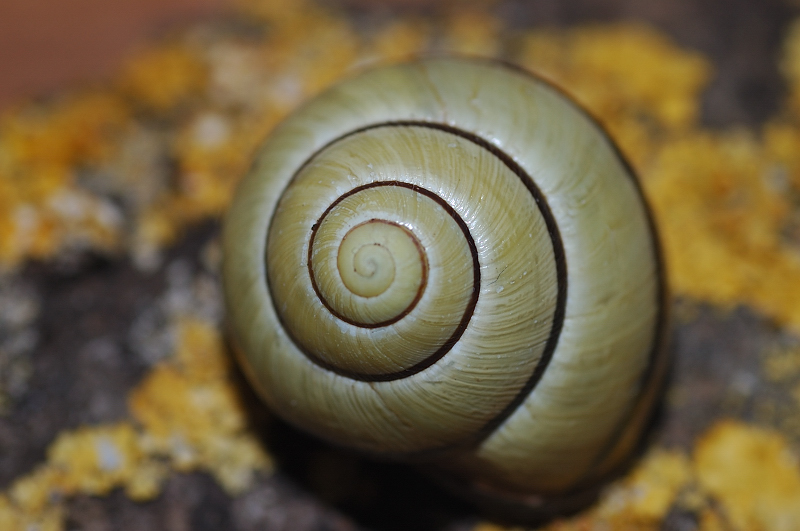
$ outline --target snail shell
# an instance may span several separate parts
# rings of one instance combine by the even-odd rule
[[[621,463],[638,440],[660,386],[666,361],[660,346],[665,320],[665,291],[658,246],[649,213],[630,168],[598,125],[556,89],[531,75],[499,63],[461,59],[434,59],[373,70],[335,86],[285,121],[267,141],[237,193],[224,228],[224,282],[230,323],[248,377],[269,405],[285,419],[329,441],[373,453],[437,464],[455,483],[523,499],[574,492],[596,483]]]

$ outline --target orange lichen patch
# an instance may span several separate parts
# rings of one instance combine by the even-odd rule
[[[156,367],[130,396],[130,409],[135,420],[143,426],[143,442],[148,452],[167,457],[174,468],[183,471],[201,469],[210,471],[230,493],[241,492],[251,483],[253,471],[266,470],[270,467],[269,459],[253,435],[246,431],[246,421],[243,410],[238,401],[235,388],[228,378],[228,365],[218,332],[214,327],[201,321],[187,318],[178,324],[178,344],[175,358]]]
[[[748,304],[781,322],[800,328],[800,310],[793,305],[800,264],[800,214],[789,198],[800,189],[800,129],[792,118],[776,119],[765,127],[763,139],[738,133],[704,131],[698,124],[699,95],[711,75],[710,63],[698,54],[678,47],[658,31],[640,24],[597,25],[561,31],[540,30],[507,34],[500,21],[478,5],[453,11],[439,19],[397,19],[372,34],[360,35],[346,16],[312,2],[276,3],[243,0],[243,12],[264,24],[264,36],[258,39],[174,40],[134,56],[122,70],[114,91],[88,94],[44,113],[32,107],[3,122],[0,138],[0,204],[0,262],[11,266],[27,256],[48,257],[71,244],[110,250],[121,238],[130,243],[135,254],[151,255],[175,240],[182,227],[208,217],[219,217],[229,203],[232,191],[265,134],[299,103],[349,73],[355,65],[407,57],[434,49],[489,56],[515,50],[510,58],[550,78],[574,95],[608,128],[641,175],[664,238],[674,292],[724,305]],[[133,117],[127,107],[146,110],[166,125],[164,156],[169,158],[171,170],[160,170],[150,193],[122,214],[109,200],[75,182],[76,169],[103,161],[103,172],[113,175],[126,172],[121,153],[115,167],[115,131],[129,126]],[[792,87],[800,86],[800,37],[797,29],[789,32],[783,67]],[[136,175],[116,179],[115,195],[139,195]]]
[[[113,488],[124,483],[133,476],[144,456],[139,444],[138,435],[130,424],[124,423],[105,427],[82,428],[72,432],[60,435],[48,449],[47,456],[47,466],[55,471],[54,486],[58,492],[68,495],[79,492],[94,495],[106,494]],[[13,488],[11,492],[14,498],[18,488]]]
[[[790,450],[786,441],[780,434],[733,422],[721,422],[710,431],[698,442],[695,452],[695,468],[700,485],[723,506],[730,522],[735,529],[750,530],[787,531],[795,530],[800,519],[800,470],[797,456]]]
[[[185,202],[186,215],[195,218],[212,214],[220,215],[230,202],[233,190],[240,177],[248,168],[252,160],[256,147],[263,139],[261,130],[254,131],[246,129],[247,124],[242,121],[232,122],[221,114],[205,113],[198,116],[178,133],[173,152],[179,163],[179,195]]]
[[[82,428],[61,434],[48,448],[46,461],[31,473],[13,483],[6,494],[0,497],[0,528],[12,530],[19,529],[46,529],[59,530],[63,528],[63,512],[61,504],[65,498],[78,494],[99,495],[107,494],[114,488],[124,487],[136,499],[140,499],[148,470],[147,456],[143,453],[138,434],[129,423],[122,423],[114,425]],[[158,479],[159,484],[164,475],[163,471]]]
[[[133,56],[123,68],[118,79],[118,85],[122,93],[129,97],[136,106],[154,112],[167,112],[183,104],[189,103],[190,99],[199,95],[206,88],[206,67],[202,58],[188,47],[180,44],[158,46]]]
[[[310,97],[317,94],[344,76],[359,59],[358,50],[360,44],[349,21],[327,17],[310,21],[304,35],[311,38],[302,41],[303,36],[292,36],[295,53],[299,53],[300,61],[293,62],[288,72],[295,72],[303,97]]]
[[[138,248],[135,251],[146,254],[157,254],[158,249],[171,243],[176,239],[180,228],[177,224],[171,212],[159,204],[159,208],[151,206],[139,214],[137,221],[135,241]]]
[[[177,323],[178,337],[175,359],[188,379],[193,382],[204,383],[212,383],[228,377],[230,367],[229,360],[225,354],[221,336],[218,329],[203,321],[193,318],[183,318]]]
[[[357,61],[360,41],[349,19],[312,1],[302,1],[287,3],[264,2],[259,0],[241,0],[244,11],[264,22],[268,31],[263,46],[268,52],[268,62],[265,66],[273,72],[273,84],[289,89],[293,92],[292,98],[308,98],[341,78],[342,74]]]
[[[591,26],[564,31],[540,30],[523,33],[518,39],[518,51],[515,58],[520,64],[552,81],[572,95],[606,128],[643,178],[648,178],[649,166],[665,139],[682,132],[694,131],[698,127],[699,97],[711,76],[711,64],[700,54],[677,47],[664,35],[649,27],[640,24],[626,23],[607,26]]]
[[[26,531],[30,530],[43,531],[62,531],[64,528],[64,519],[63,508],[58,505],[50,506],[42,511],[38,511],[34,514],[28,513],[17,506],[5,496],[0,496],[0,529],[11,531]]]
[[[366,58],[372,58],[373,54],[376,61],[385,62],[398,62],[410,59],[420,54],[430,46],[431,32],[431,25],[423,20],[416,19],[414,20],[398,20],[388,25],[375,34],[367,45]]]
[[[729,307],[745,303],[796,329],[800,329],[800,266],[800,218],[792,198],[800,188],[800,129],[787,120],[768,124],[763,141],[744,131],[713,133],[698,127],[699,94],[710,76],[710,66],[700,55],[676,48],[662,35],[644,26],[625,24],[612,27],[580,28],[564,32],[546,31],[527,33],[521,40],[520,60],[526,65],[545,74],[574,94],[610,131],[638,170],[662,235],[671,283],[675,292]]]
[[[132,57],[110,88],[74,95],[45,107],[30,104],[0,119],[0,264],[7,268],[29,257],[51,257],[72,244],[98,249],[118,248],[120,242],[153,250],[171,243],[185,225],[222,214],[259,143],[281,118],[306,99],[368,62],[394,61],[430,51],[450,51],[491,57],[515,50],[508,58],[548,77],[574,95],[610,131],[641,176],[662,233],[673,291],[728,307],[747,303],[783,324],[800,329],[800,212],[796,205],[800,183],[800,20],[789,31],[782,65],[789,84],[789,110],[766,125],[763,132],[705,131],[698,122],[699,96],[711,76],[711,64],[699,54],[678,47],[657,30],[638,24],[597,25],[567,30],[535,30],[509,35],[498,20],[476,4],[438,19],[395,19],[375,31],[359,33],[346,16],[308,1],[241,0],[243,13],[265,30],[244,38],[208,34],[202,39],[180,37]],[[120,487],[134,500],[156,497],[169,470],[210,471],[231,494],[246,489],[256,471],[269,470],[269,458],[247,427],[216,326],[187,316],[178,320],[175,356],[158,364],[128,397],[133,422],[65,431],[53,442],[46,461],[0,496],[0,529],[62,530],[61,499],[79,493],[99,495]],[[670,506],[695,512],[702,530],[781,530],[797,504],[797,469],[783,439],[774,433],[725,422],[702,439],[694,456],[654,449],[631,474],[609,489],[596,507],[575,518],[550,524],[550,530],[658,529]],[[796,376],[796,353],[786,352],[765,356],[764,375],[776,381]],[[120,148],[120,139],[136,146],[140,136],[151,149]],[[92,187],[79,175],[87,169],[96,170]],[[108,196],[122,198],[126,209],[119,210]],[[480,531],[499,531],[496,525],[481,524]],[[744,481],[753,483],[759,491],[747,491]],[[765,501],[760,493],[775,494]]]
[[[61,433],[48,450],[46,463],[31,474],[15,482],[9,490],[10,498],[19,506],[29,511],[38,511],[46,507],[52,499],[80,493],[95,495],[107,494],[111,489],[125,484],[134,474],[144,456],[139,445],[137,434],[131,424],[123,424],[108,426],[80,428],[74,431]]]
[[[607,529],[622,530],[658,530],[668,510],[677,502],[682,491],[686,489],[692,480],[691,461],[683,453],[660,450],[654,450],[644,458],[634,471],[624,479],[611,486],[603,495],[599,503],[592,509],[577,517],[554,522],[545,528],[549,531],[581,531]]]
[[[762,363],[762,372],[765,378],[772,382],[783,382],[797,378],[800,374],[800,345],[787,348],[772,348],[764,353]]]
[[[68,244],[82,244],[108,250],[116,246],[121,218],[117,209],[110,203],[80,188],[75,182],[77,170],[106,162],[115,154],[117,139],[129,121],[129,111],[117,96],[100,93],[88,93],[67,98],[48,112],[26,109],[5,115],[0,120],[0,265],[7,267],[15,265],[27,256],[49,258]]]
[[[24,108],[18,112],[4,115],[0,120],[0,137],[3,157],[0,161],[4,172],[12,172],[6,177],[20,180],[26,177],[33,177],[39,167],[55,166],[64,168],[92,163],[108,158],[114,151],[113,137],[129,122],[130,113],[127,107],[117,95],[103,92],[88,92],[67,97],[50,109]],[[44,191],[36,186],[41,183],[32,183],[22,190],[34,194],[47,192],[46,183]]]
[[[209,217],[218,217],[223,214],[229,203],[236,185],[250,164],[257,147],[264,138],[264,123],[254,123],[243,120],[234,121],[220,114],[209,112],[196,117],[177,133],[171,152],[178,162],[176,175],[170,192],[162,195],[141,212],[135,238],[139,241],[157,247],[171,243],[177,235],[180,228]]]
[[[38,258],[50,258],[58,252],[71,246],[108,251],[114,250],[118,246],[122,217],[118,209],[111,203],[77,189],[64,188],[54,192],[43,203],[36,206],[26,203],[18,204],[0,214],[0,263],[6,266],[14,265],[27,256]]]
[[[686,456],[680,453],[661,450],[654,450],[627,478],[612,488],[606,495],[604,502],[598,509],[598,515],[617,525],[649,525],[656,526],[676,500],[679,493],[688,483],[691,478],[690,463]]]
[[[670,138],[696,130],[699,111],[699,96],[710,77],[711,69],[709,62],[699,54],[678,48],[663,35],[645,25],[627,23],[610,26],[592,26],[565,31],[543,30],[524,33],[519,39],[518,62],[553,81],[574,96],[606,127],[647,184],[660,153]],[[647,193],[653,202],[660,199],[656,193]],[[681,163],[690,165],[695,161],[682,159]],[[697,296],[680,288],[675,291]],[[667,267],[668,271],[674,275],[674,267]],[[677,254],[679,258],[690,253]]]
[[[748,134],[717,135],[698,133],[680,137],[662,144],[644,182],[661,229],[673,285],[676,291],[729,307],[743,302],[800,329],[800,309],[794,301],[800,300],[800,255],[783,243],[782,230],[790,218],[792,207],[785,183],[773,181],[766,171],[767,164],[762,147]]]
[[[229,377],[229,364],[217,329],[207,322],[187,317],[177,322],[177,343],[174,357],[158,365],[130,395],[130,407],[135,423],[127,422],[110,425],[80,428],[60,434],[48,449],[46,461],[29,474],[15,481],[4,495],[0,495],[0,529],[27,529],[31,525],[48,525],[50,529],[61,529],[61,502],[77,494],[104,495],[116,488],[123,488],[129,497],[135,500],[150,500],[160,493],[162,484],[171,469],[182,471],[204,470],[212,473],[221,486],[234,496],[252,485],[255,473],[268,471],[271,467],[270,460],[253,434],[247,431],[244,413]]]
[[[457,9],[445,22],[444,29],[444,41],[443,48],[446,52],[473,56],[494,57],[498,55],[501,50],[501,42],[499,38],[502,27],[501,22],[484,11],[466,9]]]
[[[792,187],[794,193],[800,189],[800,141],[800,127],[791,121],[781,118],[768,122],[765,126],[762,134],[764,144],[765,154],[769,161],[765,169],[773,181],[782,182]],[[792,231],[787,234],[789,239],[788,243],[796,250],[800,250],[800,222],[796,221]],[[800,91],[800,82],[798,82],[798,91]]]
[[[700,531],[793,531],[800,517],[800,471],[796,455],[791,452],[785,439],[778,433],[732,421],[722,421],[711,429],[701,438],[691,459],[683,453],[658,449],[651,451],[629,475],[608,488],[594,507],[578,516],[553,522],[541,531],[595,531],[612,529],[623,531],[655,531],[661,529],[665,517],[670,509],[677,508],[695,515]],[[480,523],[474,531],[511,529]]]
[[[274,125],[302,100],[318,92],[343,76],[358,59],[359,42],[348,20],[335,16],[316,6],[310,5],[305,9],[261,13],[266,17],[269,30],[265,41],[256,46],[239,43],[218,44],[208,51],[209,81],[208,95],[222,108],[202,110],[176,128],[170,152],[176,162],[176,175],[170,190],[140,212],[135,241],[158,248],[172,242],[181,227],[210,216],[219,217],[228,206],[235,185],[248,168],[257,147]],[[238,112],[244,106],[248,112]]]
[[[616,119],[631,113],[653,120],[667,129],[683,129],[696,126],[699,107],[699,95],[709,79],[711,72],[710,63],[702,55],[678,47],[662,34],[651,28],[640,24],[627,23],[610,26],[591,26],[564,31],[532,31],[521,36],[520,51],[517,58],[522,65],[542,74],[564,87],[605,123],[613,127]]]

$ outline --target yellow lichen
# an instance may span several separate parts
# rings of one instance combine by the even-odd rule
[[[667,511],[677,500],[682,490],[687,488],[692,479],[691,461],[682,453],[657,449],[647,455],[632,473],[606,490],[598,504],[592,509],[577,517],[554,522],[545,528],[549,531],[570,531],[602,529],[627,530],[658,530]]]
[[[132,119],[128,106],[166,115],[182,106],[190,117],[176,122],[169,151],[177,171],[170,186],[134,210],[132,246],[154,250],[173,241],[183,226],[223,212],[259,141],[275,123],[301,101],[328,86],[365,60],[397,59],[435,48],[492,57],[514,48],[513,59],[555,81],[575,96],[610,130],[640,173],[663,235],[674,292],[728,306],[747,303],[783,323],[800,329],[800,311],[791,301],[796,299],[800,265],[800,215],[787,198],[800,187],[800,129],[792,119],[775,119],[766,126],[762,139],[751,133],[705,131],[698,123],[699,95],[712,74],[708,61],[698,54],[678,47],[662,34],[642,24],[597,25],[561,31],[537,30],[505,35],[499,21],[478,4],[437,19],[396,20],[364,41],[344,16],[311,2],[288,5],[248,0],[242,4],[244,12],[261,20],[268,30],[260,43],[221,42],[206,48],[177,40],[142,51],[126,64],[112,90],[69,99],[49,113],[15,112],[3,121],[0,142],[0,199],[5,221],[0,220],[0,262],[13,265],[26,256],[49,257],[71,242],[106,249],[113,249],[123,225],[119,212],[107,201],[75,185],[74,168],[99,163],[115,153],[114,133]],[[800,85],[797,30],[790,31],[782,64],[792,87]],[[75,219],[53,205],[70,203],[85,213]],[[441,42],[430,40],[440,23]],[[230,111],[245,106],[249,112]]]
[[[207,72],[204,62],[193,50],[179,44],[157,47],[141,52],[130,59],[124,66],[117,81],[121,92],[130,98],[135,105],[154,112],[166,112],[174,109],[180,105],[188,103],[190,99],[199,95],[205,89]]]
[[[229,367],[218,331],[212,326],[199,320],[187,318],[178,323],[178,344],[175,358],[158,365],[130,395],[130,407],[133,417],[143,428],[143,443],[148,452],[166,457],[177,470],[185,471],[203,469],[210,471],[230,492],[240,492],[250,484],[253,471],[268,469],[270,465],[268,457],[251,433],[245,432],[246,420],[234,387],[228,376]]]
[[[689,460],[681,453],[655,450],[623,481],[607,493],[606,502],[597,510],[600,516],[618,524],[657,525],[675,501],[680,490],[685,487],[691,476]]]
[[[49,258],[69,243],[83,242],[101,249],[111,249],[116,245],[121,216],[112,204],[80,188],[76,182],[76,173],[80,168],[108,161],[115,153],[116,139],[130,119],[129,111],[120,98],[112,94],[91,92],[66,98],[48,113],[41,110],[28,109],[0,117],[0,266],[9,267],[17,264],[26,257]]]
[[[800,347],[797,346],[789,348],[771,348],[764,354],[764,358],[762,362],[762,368],[765,378],[773,382],[781,382],[795,378],[800,376]]]
[[[520,62],[550,78],[575,95],[609,129],[640,174],[662,236],[671,284],[675,292],[727,307],[746,304],[795,329],[800,329],[800,307],[793,301],[800,300],[800,248],[797,240],[786,239],[794,226],[795,234],[800,236],[800,218],[791,198],[800,190],[800,128],[787,120],[768,123],[762,140],[746,131],[711,132],[698,125],[699,95],[709,78],[710,68],[706,60],[695,53],[678,49],[659,33],[639,25],[624,24],[619,26],[579,28],[562,32],[552,30],[527,33],[521,39]]]
[[[786,108],[759,131],[711,131],[699,124],[700,95],[713,73],[709,60],[677,45],[660,32],[642,24],[593,25],[564,30],[509,31],[480,3],[447,12],[440,18],[396,18],[373,32],[359,32],[347,16],[310,1],[239,0],[241,12],[265,30],[260,38],[177,38],[134,55],[106,89],[79,92],[44,105],[22,105],[0,117],[0,268],[16,267],[27,258],[50,258],[72,245],[106,251],[124,248],[152,253],[176,239],[183,226],[223,214],[235,186],[264,136],[299,103],[367,63],[399,60],[436,50],[508,58],[547,77],[573,95],[609,130],[640,175],[662,234],[671,287],[678,294],[728,307],[744,303],[796,331],[800,326],[800,209],[795,205],[800,185],[800,20],[790,26],[781,63],[789,88]],[[46,460],[0,494],[0,529],[63,530],[63,500],[76,494],[101,495],[120,487],[134,500],[152,500],[171,471],[209,471],[229,493],[240,493],[251,484],[254,472],[270,469],[269,458],[251,431],[232,383],[218,328],[207,322],[184,316],[177,323],[175,355],[157,364],[129,396],[131,419],[117,424],[79,428],[59,434],[49,448]],[[789,529],[800,503],[797,464],[779,434],[725,421],[701,439],[693,456],[655,448],[628,476],[607,490],[596,507],[576,517],[552,523],[548,530],[659,529],[666,512],[674,505],[696,513],[701,530],[767,531]],[[784,382],[800,372],[792,349],[766,354],[763,367],[767,379]],[[136,133],[159,147],[149,163],[129,169],[125,157],[137,159],[139,151],[126,154],[120,143]],[[776,420],[776,404],[762,401],[753,405],[757,418]],[[79,177],[86,172],[95,174],[95,184],[115,180],[110,192]],[[480,523],[480,531],[498,531],[498,526]],[[157,168],[162,157],[168,159],[168,169]],[[123,198],[124,211],[110,197]]]
[[[48,467],[57,472],[53,487],[65,494],[83,493],[93,495],[107,494],[114,487],[124,484],[127,479],[131,477],[144,457],[134,428],[129,423],[89,428],[81,428],[72,432],[61,434],[48,449],[47,458]]]
[[[553,522],[542,531],[659,530],[668,511],[672,506],[696,514],[700,531],[793,531],[800,518],[800,475],[797,458],[779,433],[732,421],[722,421],[713,427],[700,439],[691,458],[680,452],[655,449],[646,456],[629,475],[605,490],[596,506],[578,516]]]
[[[729,520],[735,529],[774,531],[794,531],[800,521],[800,470],[797,457],[790,449],[786,441],[780,434],[733,422],[720,422],[697,443],[695,454],[695,467],[699,484],[723,506]]]
[[[640,115],[669,130],[684,129],[696,126],[699,107],[699,95],[711,76],[709,61],[697,53],[678,48],[664,35],[649,27],[639,24],[628,23],[608,26],[591,26],[563,31],[548,30],[528,32],[522,36],[518,58],[521,64],[549,78],[572,93],[594,114],[613,129],[615,121],[629,115]]]
[[[63,528],[63,500],[76,494],[105,495],[115,488],[135,486],[146,462],[139,440],[139,435],[128,422],[113,425],[81,428],[60,434],[48,449],[46,462],[27,475],[16,480],[10,487],[6,496],[0,496],[0,528],[9,530],[46,529],[59,530]]]
[[[443,47],[446,52],[474,56],[493,57],[499,55],[501,44],[499,38],[501,27],[500,21],[486,12],[472,9],[466,9],[462,7],[454,12],[445,22],[444,33],[445,41]]]
[[[369,59],[371,53],[375,55],[377,61],[388,62],[397,62],[413,58],[428,48],[431,35],[430,25],[421,20],[400,20],[395,21],[378,32],[370,43],[366,55]]]
[[[765,172],[765,157],[762,149],[752,137],[744,133],[728,135],[695,133],[661,144],[644,182],[661,229],[668,265],[675,291],[730,307],[744,302],[795,327],[800,327],[800,307],[793,303],[800,297],[800,256],[782,243],[781,230],[787,221],[791,206],[788,195],[779,183],[773,183]]]
[[[4,496],[0,496],[0,529],[11,531],[28,531],[32,530],[41,531],[64,531],[64,519],[63,508],[59,505],[53,505],[34,513],[27,512],[16,505]]]
[[[253,483],[255,473],[268,471],[272,465],[260,442],[246,428],[247,423],[229,374],[229,364],[217,329],[209,323],[188,317],[177,322],[177,343],[174,357],[159,364],[129,396],[133,422],[79,428],[61,433],[48,448],[46,461],[30,473],[16,480],[5,495],[0,497],[0,523],[11,522],[0,529],[24,529],[30,525],[61,525],[63,500],[78,494],[100,496],[122,487],[131,499],[142,501],[152,499],[160,493],[162,484],[171,469],[182,471],[204,470],[212,474],[232,496],[244,491]]]
[[[5,222],[0,219],[0,262],[13,265],[26,256],[49,257],[71,242],[110,250],[118,240],[122,219],[107,200],[75,186],[74,167],[94,164],[116,152],[112,132],[131,119],[128,106],[167,116],[179,106],[186,111],[172,126],[169,152],[177,173],[149,201],[136,203],[131,246],[153,252],[177,238],[181,228],[205,217],[220,217],[262,137],[293,107],[367,61],[393,60],[434,49],[489,56],[515,50],[509,58],[551,79],[572,94],[609,129],[640,174],[663,235],[674,292],[729,307],[745,303],[794,328],[800,328],[800,311],[793,303],[800,290],[800,214],[789,199],[800,187],[800,128],[792,117],[778,117],[765,126],[763,137],[750,132],[707,132],[698,124],[699,96],[712,74],[709,62],[698,53],[677,47],[661,33],[641,24],[594,25],[566,30],[502,31],[501,22],[479,4],[456,10],[440,19],[399,19],[363,39],[345,16],[311,2],[275,5],[255,0],[242,2],[242,11],[262,21],[267,30],[261,42],[217,41],[206,47],[177,40],[153,47],[133,57],[122,70],[114,90],[93,94],[57,105],[51,113],[17,112],[4,120],[0,137],[0,199]],[[782,65],[792,88],[800,84],[797,28],[788,36]],[[78,219],[66,218],[46,198],[59,196],[77,198],[71,202],[87,213]],[[21,185],[16,175],[36,175]]]

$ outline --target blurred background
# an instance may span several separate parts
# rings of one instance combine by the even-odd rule
[[[228,0],[127,0],[112,2],[97,0],[76,0],[72,2],[61,2],[50,0],[7,0],[0,5],[0,106],[5,106],[19,97],[47,94],[69,84],[96,82],[108,78],[124,56],[154,36],[202,17],[211,17],[230,7]]]
[[[427,2],[422,0],[350,0],[277,2],[268,0],[3,0],[0,4],[0,530],[396,530],[497,531],[501,528],[412,470],[331,448],[287,427],[263,408],[230,358],[218,279],[220,222],[235,187],[264,137],[289,111],[330,84],[366,66],[403,60],[426,53],[454,53],[501,58],[535,71],[564,88],[605,125],[638,172],[661,232],[674,299],[671,343],[675,364],[668,392],[640,460],[587,510],[540,526],[547,530],[792,531],[800,520],[800,139],[800,6],[795,0],[491,0]]]
[[[373,19],[396,12],[429,16],[462,8],[471,4],[489,6],[511,28],[571,25],[595,21],[640,20],[661,28],[680,43],[703,52],[713,58],[718,71],[707,98],[711,120],[757,122],[776,110],[782,83],[777,66],[777,53],[786,24],[797,9],[793,0],[768,0],[756,3],[745,0],[674,0],[669,2],[624,0],[586,0],[492,1],[358,0],[327,0],[320,3]],[[76,0],[67,4],[53,0],[6,0],[0,7],[0,107],[21,97],[48,94],[66,85],[108,79],[124,57],[153,38],[199,20],[230,15],[236,12],[236,0],[122,0],[112,3],[95,0]]]

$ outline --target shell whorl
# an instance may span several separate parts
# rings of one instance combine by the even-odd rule
[[[377,126],[337,140],[310,159],[285,190],[272,221],[267,246],[269,285],[282,322],[295,343],[312,360],[347,377],[368,381],[385,381],[403,378],[427,368],[448,353],[466,330],[476,312],[494,314],[493,329],[482,330],[482,341],[494,343],[493,354],[510,357],[524,350],[531,364],[542,357],[542,350],[554,327],[558,308],[558,256],[562,255],[560,241],[543,202],[529,177],[515,173],[511,167],[485,147],[452,131],[423,125],[395,123]],[[494,292],[481,293],[481,264],[491,264],[497,272]],[[376,283],[355,271],[355,259],[365,259],[381,283],[380,291],[371,292]],[[308,274],[299,275],[286,261],[296,263],[307,255]],[[486,349],[477,345],[463,353],[477,357]],[[528,249],[529,260],[515,259],[524,248]],[[314,291],[298,287],[310,281]],[[293,305],[281,305],[279,301],[292,299]],[[540,328],[529,326],[533,321],[544,323]],[[505,242],[495,237],[503,232]]]
[[[239,190],[225,226],[224,283],[233,332],[242,350],[245,368],[258,390],[277,411],[300,426],[334,442],[388,455],[433,455],[511,490],[558,491],[582,481],[614,450],[623,423],[636,410],[644,383],[651,377],[664,315],[657,245],[634,178],[609,141],[591,120],[547,84],[496,63],[462,60],[432,60],[371,71],[335,87],[294,115],[274,133]]]

